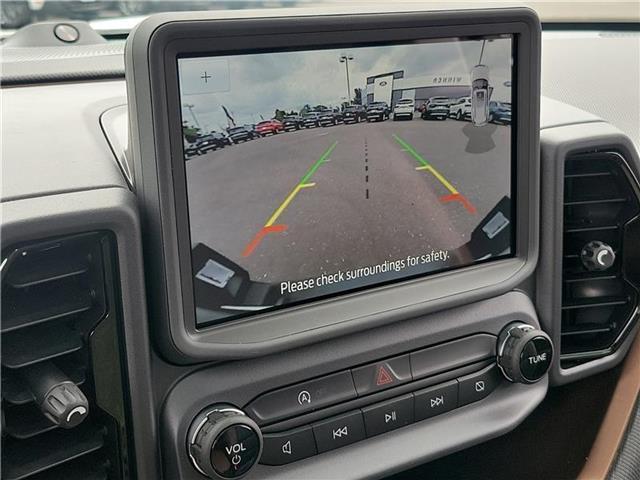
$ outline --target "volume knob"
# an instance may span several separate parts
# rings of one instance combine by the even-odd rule
[[[260,457],[263,443],[261,434],[258,426],[240,410],[226,405],[215,405],[201,412],[192,422],[188,435],[188,453],[195,468],[204,475],[213,479],[235,479],[240,478],[248,473]]]
[[[505,327],[498,337],[497,354],[497,363],[504,376],[511,382],[528,384],[537,382],[546,374],[551,365],[553,357],[553,345],[548,335],[544,332],[522,322],[514,322]]]

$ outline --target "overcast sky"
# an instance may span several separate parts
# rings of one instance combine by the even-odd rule
[[[482,41],[456,41],[407,45],[323,50],[308,52],[283,52],[199,59],[179,59],[179,68],[184,120],[191,124],[195,123],[194,116],[204,131],[221,130],[228,125],[222,105],[230,111],[237,124],[256,123],[262,119],[272,118],[276,108],[298,111],[306,104],[315,105],[339,106],[347,95],[345,65],[338,60],[342,54],[352,55],[355,59],[349,62],[351,97],[355,88],[366,88],[366,77],[403,69],[406,78],[431,74],[441,75],[467,73],[479,62]],[[510,79],[511,55],[511,39],[496,39],[486,43],[481,63],[490,67],[491,84],[501,84]],[[209,78],[203,79],[204,71]]]

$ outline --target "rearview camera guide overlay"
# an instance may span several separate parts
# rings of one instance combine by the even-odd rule
[[[412,44],[178,59],[196,311],[199,326],[360,288],[464,266],[512,254],[512,36],[480,39],[433,41]]]

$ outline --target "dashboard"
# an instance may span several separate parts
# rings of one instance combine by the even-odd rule
[[[143,21],[123,44],[87,46],[88,71],[77,72],[60,57],[60,74],[43,58],[29,75],[10,64],[20,49],[7,45],[2,114],[2,321],[3,433],[2,478],[200,479],[207,478],[385,478],[512,432],[539,407],[552,390],[620,367],[637,337],[640,294],[640,119],[638,33],[542,31],[536,15],[525,9],[362,14],[160,14]],[[96,68],[107,56],[110,68]]]

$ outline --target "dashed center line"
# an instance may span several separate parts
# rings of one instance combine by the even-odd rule
[[[368,146],[367,139],[365,136],[364,143],[364,154],[365,168],[365,172],[368,172]],[[365,191],[365,199],[369,199],[369,187],[368,189],[369,176],[367,173],[365,176],[365,182],[366,186]]]

